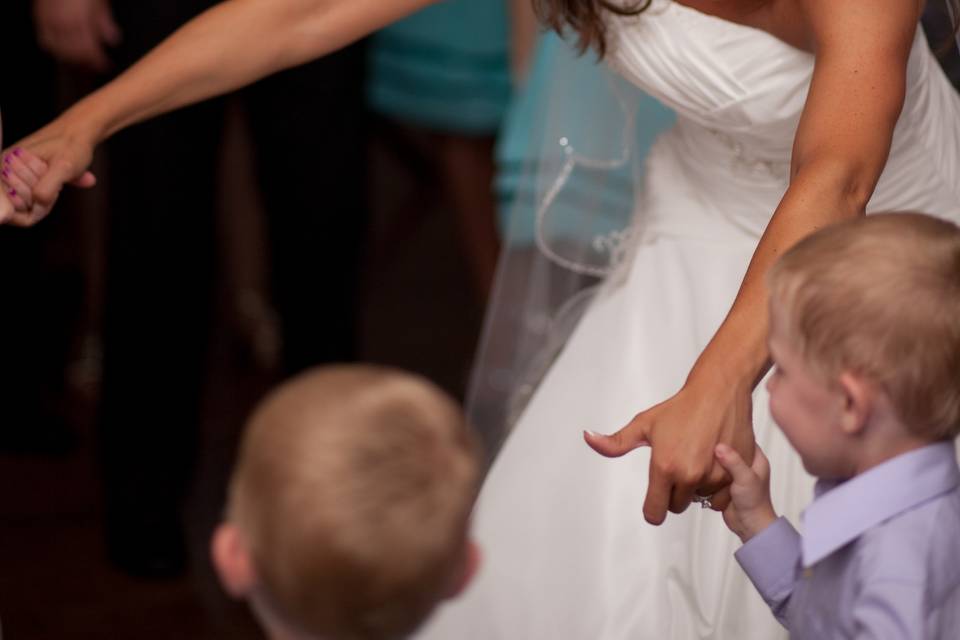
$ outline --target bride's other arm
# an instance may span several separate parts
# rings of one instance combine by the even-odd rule
[[[766,345],[767,305],[764,276],[777,257],[805,236],[826,225],[863,214],[887,159],[895,125],[904,101],[906,66],[920,11],[917,0],[797,0],[806,21],[815,55],[815,65],[809,92],[794,141],[790,184],[759,242],[729,314],[694,365],[683,388],[675,396],[635,417],[623,430],[611,436],[586,435],[588,443],[603,455],[621,455],[645,443],[653,446],[649,486],[643,514],[650,523],[660,524],[668,511],[684,511],[695,492],[705,495],[720,491],[712,500],[714,508],[723,509],[729,500],[725,487],[730,478],[710,458],[718,441],[734,446],[748,461],[753,457],[750,392],[769,367]]]
[[[63,184],[80,178],[89,165],[95,145],[124,127],[158,115],[242,87],[272,73],[310,61],[338,49],[430,3],[434,0],[227,0],[191,20],[115,80],[76,104],[51,124],[19,143],[49,163],[50,168],[35,190],[35,204],[27,220],[33,223],[47,213]]]

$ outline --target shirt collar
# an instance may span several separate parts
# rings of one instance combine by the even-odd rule
[[[952,441],[936,443],[902,454],[844,482],[818,481],[814,501],[803,513],[804,531],[802,546],[803,567],[809,567],[856,539],[870,528],[919,505],[960,485],[960,474],[954,445]]]

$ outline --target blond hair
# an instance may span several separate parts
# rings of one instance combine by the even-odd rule
[[[917,213],[892,213],[871,216],[830,226],[804,239],[780,258],[769,274],[771,304],[784,319],[787,334],[811,368],[826,381],[835,380],[842,371],[856,372],[879,386],[890,399],[901,420],[917,435],[934,439],[956,437],[960,431],[960,229],[950,222]]]
[[[376,639],[402,637],[415,629],[450,588],[465,558],[468,517],[478,484],[479,458],[476,443],[454,401],[426,380],[393,370],[364,366],[337,366],[310,371],[283,385],[262,402],[248,424],[230,489],[228,516],[247,538],[261,587],[278,617],[307,633],[340,639]]]

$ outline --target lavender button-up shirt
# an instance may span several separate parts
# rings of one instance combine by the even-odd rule
[[[782,517],[736,552],[737,559],[776,616],[797,640],[901,640],[960,640],[960,472],[953,443],[941,442],[900,455],[843,483],[818,482],[814,501],[803,514],[804,538]]]

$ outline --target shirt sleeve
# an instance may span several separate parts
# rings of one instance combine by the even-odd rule
[[[861,592],[854,603],[853,616],[856,640],[922,640],[927,637],[925,630],[924,585],[912,581],[887,579],[865,581]]]
[[[801,540],[800,535],[785,518],[780,517],[772,524],[747,542],[735,553],[735,557],[776,617],[782,624],[786,624],[787,608],[800,572]]]

